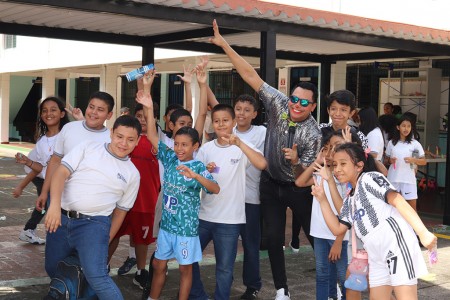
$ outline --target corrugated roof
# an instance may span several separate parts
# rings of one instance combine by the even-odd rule
[[[450,31],[430,28],[406,24],[373,19],[326,11],[254,0],[135,0],[131,2],[146,3],[171,7],[179,7],[187,9],[207,11],[216,13],[233,15],[256,18],[262,18],[271,20],[305,25],[345,31],[369,34],[411,40],[450,45]]]

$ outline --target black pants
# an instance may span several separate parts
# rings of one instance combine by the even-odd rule
[[[45,214],[42,214],[42,212],[37,210],[35,207],[30,218],[25,225],[24,230],[32,229],[33,230],[37,228],[37,226],[41,221]],[[35,177],[32,181],[32,182],[35,186],[37,190],[37,195],[39,196],[42,190],[44,179],[37,177]],[[45,209],[47,210],[47,203]]]
[[[286,208],[290,207],[303,228],[310,243],[313,247],[313,239],[310,235],[310,225],[312,205],[311,187],[301,188],[297,187],[293,184],[282,184],[271,179],[266,172],[262,172],[260,184],[260,189],[261,211],[263,217],[267,239],[267,245],[269,257],[274,283],[276,289],[287,288],[287,283],[284,254],[283,249],[285,233],[286,219]]]

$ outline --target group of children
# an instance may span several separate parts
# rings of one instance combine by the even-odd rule
[[[217,103],[206,83],[205,60],[194,69],[200,89],[199,115],[194,129],[190,112],[181,108],[172,111],[168,123],[171,134],[166,134],[156,125],[150,88],[156,71],[148,72],[142,80],[143,85],[136,95],[138,104],[134,117],[122,116],[117,119],[110,133],[103,124],[112,114],[114,101],[110,95],[100,92],[91,97],[84,120],[67,124],[64,109],[56,98],[45,98],[40,107],[40,137],[36,147],[37,157],[17,155],[16,160],[32,170],[14,193],[18,197],[25,185],[41,172],[46,176],[37,201],[37,212],[48,210],[45,225],[47,230],[46,269],[50,277],[54,275],[57,262],[76,250],[88,281],[101,299],[122,299],[120,292],[108,275],[108,263],[122,235],[129,234],[134,245],[138,268],[135,279],[142,288],[146,281],[152,281],[148,299],[158,299],[164,286],[168,260],[175,257],[180,266],[180,282],[179,299],[209,299],[201,283],[198,263],[206,246],[213,240],[216,260],[216,283],[214,299],[229,299],[237,250],[238,236],[242,236],[244,248],[244,264],[243,279],[247,289],[240,299],[255,299],[261,287],[259,268],[259,180],[262,170],[267,169],[267,161],[263,154],[265,128],[251,124],[258,111],[257,101],[246,94],[237,98],[233,107]],[[344,294],[342,299],[356,299],[359,295],[345,289],[348,261],[348,229],[354,230],[368,254],[370,294],[372,299],[390,299],[393,290],[397,299],[417,299],[417,279],[426,269],[414,230],[424,246],[433,250],[438,239],[426,229],[414,209],[417,196],[412,177],[404,175],[415,171],[411,166],[425,164],[423,149],[413,137],[411,120],[404,116],[399,120],[397,133],[389,143],[385,153],[390,165],[388,172],[370,153],[363,134],[346,126],[346,122],[354,112],[354,97],[349,91],[341,90],[330,95],[328,110],[332,123],[322,126],[322,147],[314,162],[296,174],[295,184],[300,187],[310,187],[314,199],[311,214],[311,231],[316,259],[316,295],[319,300],[337,297],[333,292],[337,281]],[[207,102],[212,106],[211,119],[216,139],[201,145]],[[154,257],[151,261],[152,277],[144,274],[148,246],[153,240],[154,218],[159,225]],[[282,148],[288,160],[299,161],[292,149]],[[289,102],[310,105],[305,99],[291,97]],[[275,299],[290,299],[286,288]],[[160,223],[154,212],[162,208]],[[161,187],[160,204],[156,201]],[[59,133],[55,143],[51,139]],[[47,209],[50,190],[51,200]],[[409,206],[405,200],[413,200]]]

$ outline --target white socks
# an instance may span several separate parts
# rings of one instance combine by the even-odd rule
[[[131,258],[136,258],[135,249],[135,247],[131,247],[130,245],[129,250],[129,255],[127,255]]]

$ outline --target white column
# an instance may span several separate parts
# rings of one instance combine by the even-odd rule
[[[10,73],[4,73],[0,75],[0,115],[1,119],[0,124],[0,143],[9,143],[9,110],[10,104],[9,106],[10,98]]]
[[[56,88],[55,79],[55,70],[44,70],[42,73],[42,99],[44,99],[47,97],[56,95],[55,94],[55,86]]]
[[[120,114],[121,103],[121,99],[120,86],[118,86],[118,82],[117,78],[120,76],[121,66],[119,65],[102,65],[100,72],[100,91],[106,92],[113,96],[115,101],[115,105],[113,110],[113,114],[110,120],[106,121],[106,127],[111,128],[115,120]]]
[[[289,97],[290,92],[287,88],[291,85],[290,84],[289,68],[279,68],[278,85],[278,90],[286,95],[288,95]]]
[[[167,73],[162,73],[160,74],[161,78],[161,82],[160,101],[160,125],[164,130],[165,126],[165,123],[163,118],[166,108],[168,105],[168,101],[169,77]]]
[[[347,65],[345,61],[337,61],[336,64],[332,64],[331,67],[330,93],[331,91],[331,93],[338,90],[345,89],[346,89],[346,71]]]

